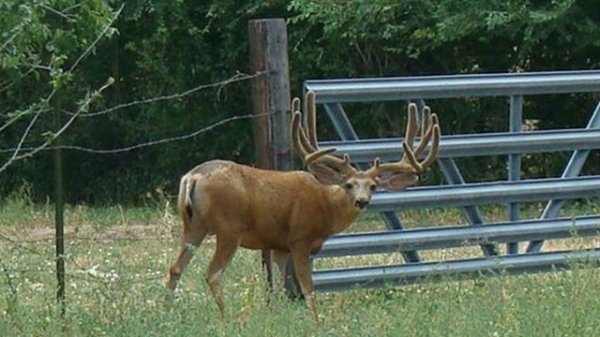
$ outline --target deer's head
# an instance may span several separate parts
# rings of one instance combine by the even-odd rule
[[[314,92],[310,91],[305,96],[304,107],[305,119],[303,124],[300,109],[300,100],[296,97],[292,102],[292,137],[295,150],[311,173],[323,184],[340,186],[345,192],[348,199],[358,208],[362,210],[369,204],[373,192],[378,188],[390,191],[399,191],[418,182],[420,174],[435,162],[439,146],[440,132],[437,116],[431,113],[429,107],[424,107],[422,124],[419,128],[416,116],[418,107],[414,104],[410,104],[408,108],[408,120],[406,133],[402,146],[404,154],[400,161],[392,163],[381,163],[379,158],[375,159],[370,168],[365,171],[357,169],[351,165],[349,156],[345,153],[342,159],[330,154],[337,150],[333,148],[319,149],[317,144],[316,123],[316,104]],[[422,161],[418,160],[431,140],[431,146],[427,155]],[[415,138],[419,129],[421,130],[419,145],[413,148]]]

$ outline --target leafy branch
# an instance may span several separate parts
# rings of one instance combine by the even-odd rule
[[[43,68],[49,72],[51,78],[50,85],[52,86],[50,92],[24,110],[17,110],[11,113],[5,114],[9,119],[0,126],[0,132],[4,131],[17,122],[27,116],[32,116],[20,137],[16,147],[8,159],[0,167],[0,173],[14,162],[34,155],[51,144],[70,127],[75,120],[83,113],[87,112],[91,103],[99,97],[100,97],[102,92],[114,83],[114,78],[109,78],[107,82],[98,89],[86,95],[77,105],[76,111],[56,132],[47,132],[42,135],[47,139],[42,144],[28,151],[23,153],[23,145],[32,132],[33,128],[40,119],[43,113],[53,110],[51,106],[51,102],[60,90],[66,88],[73,77],[73,73],[80,64],[92,51],[103,37],[108,36],[111,29],[125,6],[121,4],[121,7],[114,13],[110,19],[96,35],[95,39],[91,42],[83,52],[78,55],[67,71],[63,71],[61,67],[66,59],[65,55],[53,56],[51,66]],[[4,48],[13,41],[20,29],[15,29],[15,33],[1,46]],[[40,67],[38,65],[27,62],[24,64],[29,66],[29,71],[23,76]],[[14,82],[0,89],[5,90],[14,84]],[[54,9],[50,12],[56,13],[59,11]],[[45,10],[51,10],[46,5]]]
[[[0,168],[0,173],[4,171],[11,164],[16,161],[30,157],[49,146],[51,144],[66,131],[82,112],[88,111],[90,104],[95,100],[100,97],[102,92],[114,83],[114,79],[112,77],[107,80],[107,82],[98,89],[86,95],[86,97],[79,104],[79,106],[75,113],[64,123],[60,129],[52,133],[45,133],[47,140],[42,144],[27,152],[19,154],[21,151],[22,145],[29,134],[33,126],[41,114],[45,110],[41,108],[38,111],[34,116],[25,130],[22,135],[19,142],[12,155]]]

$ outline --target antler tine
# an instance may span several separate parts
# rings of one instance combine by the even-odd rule
[[[328,148],[317,150],[312,149],[308,140],[306,134],[301,126],[300,127],[301,113],[297,110],[292,117],[292,122],[293,142],[296,150],[301,156],[306,165],[316,161],[319,158],[330,153],[335,151],[335,148]]]
[[[306,123],[307,124],[308,134],[302,124],[302,113],[299,111],[300,107],[300,100],[296,97],[292,102],[292,109],[294,109],[291,122],[292,134],[292,141],[295,149],[305,164],[307,166],[320,161],[327,161],[339,167],[340,171],[347,172],[351,167],[348,160],[329,155],[337,149],[331,148],[318,149],[316,141],[316,124],[314,116],[315,108],[314,92],[309,92],[306,97],[305,106],[306,107],[306,101],[310,101],[308,105],[308,115]]]
[[[416,173],[422,172],[430,166],[431,166],[436,159],[439,147],[439,142],[441,137],[440,132],[439,121],[437,115],[431,113],[429,107],[425,107],[424,110],[424,118],[423,118],[420,143],[416,150],[414,150],[409,141],[405,139],[402,145],[404,153],[403,157],[401,161],[407,162],[412,166]],[[431,147],[427,156],[421,163],[418,159],[429,143],[431,139]],[[409,109],[409,120],[413,114],[413,110]],[[407,129],[407,134],[409,133]]]
[[[412,148],[409,147],[405,141],[403,141],[402,144],[404,154],[403,159],[399,162],[401,163],[407,161],[413,168],[416,174],[422,172],[423,168],[416,158],[412,149]]]
[[[317,141],[316,120],[316,96],[315,92],[311,90],[306,93],[305,98],[304,104],[305,120],[305,125],[308,130],[308,139],[313,149],[318,149]]]
[[[432,144],[428,154],[426,158],[421,162],[421,166],[423,170],[428,168],[430,166],[435,162],[438,152],[439,148],[439,144],[441,136],[441,130],[440,132],[439,122],[436,114],[432,114],[433,134]]]
[[[404,141],[408,146],[408,147],[412,149],[418,126],[416,120],[417,107],[415,103],[411,103],[408,107],[408,115],[407,126]],[[402,159],[403,160],[407,159],[406,152]]]
[[[299,98],[294,98],[292,101],[293,116],[292,117],[292,128],[294,144],[299,153],[301,153],[303,158],[305,159],[314,155],[315,152],[319,152],[310,142],[309,138],[306,133],[304,128],[301,123],[301,117],[302,113],[300,111],[301,102]],[[332,152],[328,149],[327,153]]]
[[[419,145],[414,152],[415,158],[419,158],[431,139],[432,131],[433,124],[431,111],[429,107],[425,106],[423,109],[423,118],[421,128],[421,133]]]
[[[296,97],[292,100],[291,104],[292,114],[293,114],[296,112],[300,112],[300,107],[301,103],[300,98]]]
[[[296,151],[303,160],[311,153],[307,151],[303,143],[303,133],[300,126],[301,112],[295,110],[292,115],[291,125],[292,137],[292,142],[294,147]],[[294,101],[296,100],[295,98],[291,105],[294,106]]]
[[[317,149],[311,145],[309,139],[303,126],[302,125],[301,118],[302,112],[301,114],[300,109],[301,103],[300,98],[295,97],[292,101],[292,111],[299,114],[298,119],[298,125],[296,126],[292,125],[293,130],[298,129],[300,134],[299,140],[301,141],[301,145],[304,145],[304,150],[310,153],[315,152]]]
[[[420,173],[427,169],[430,165],[431,166],[436,159],[439,148],[439,142],[441,137],[440,133],[441,133],[439,125],[437,123],[437,117],[435,114],[431,116],[434,120],[434,124],[431,133],[433,136],[431,148],[426,158],[422,162],[418,162],[418,161],[412,149],[408,146],[406,142],[402,142],[403,149],[408,162],[414,169],[416,173]]]

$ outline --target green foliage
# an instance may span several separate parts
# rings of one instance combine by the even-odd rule
[[[0,1],[0,29],[3,33],[0,48],[0,105],[3,109],[0,113],[0,142],[2,149],[14,149],[22,142],[23,148],[37,147],[46,142],[52,142],[57,136],[61,125],[56,116],[61,114],[52,111],[71,111],[84,110],[93,99],[88,93],[106,82],[108,75],[99,74],[93,78],[86,78],[80,69],[89,53],[94,51],[94,41],[101,37],[109,37],[116,31],[109,26],[114,14],[105,1],[95,0],[79,1],[50,0],[46,1]],[[0,193],[6,193],[18,187],[23,179],[31,182],[36,190],[38,199],[42,199],[49,194],[51,173],[47,157],[42,155],[20,165],[13,165],[0,174]],[[0,156],[2,164],[10,161],[13,152],[3,152]]]
[[[248,2],[242,5],[235,1],[198,2],[194,1],[167,2],[163,1],[130,2],[117,24],[120,34],[111,42],[115,52],[101,60],[100,68],[109,68],[117,81],[110,96],[106,95],[105,107],[146,98],[168,95],[185,91],[198,85],[216,82],[229,78],[237,71],[248,72],[247,48],[247,20],[270,10],[278,3]],[[161,186],[173,191],[178,176],[202,161],[218,157],[253,163],[251,121],[227,124],[214,131],[197,137],[189,141],[172,143],[123,154],[111,155],[104,164],[90,162],[88,154],[73,154],[87,164],[87,176],[77,177],[76,185],[84,185],[86,193],[77,197],[94,202],[141,201],[148,190]],[[137,106],[112,113],[100,122],[104,125],[98,129],[97,119],[86,121],[89,137],[79,138],[80,143],[96,148],[118,148],[147,141],[186,134],[228,117],[252,113],[249,82],[233,83],[223,88],[200,91],[181,99]],[[92,179],[93,184],[85,184]]]
[[[358,76],[373,75],[389,75],[427,73],[456,73],[478,71],[544,70],[593,68],[598,66],[598,61],[589,55],[589,48],[598,51],[598,41],[591,41],[585,36],[596,36],[600,31],[598,24],[598,15],[593,3],[568,0],[547,2],[531,1],[486,1],[478,0],[404,1],[400,2],[385,0],[365,1],[359,0],[343,1],[329,1],[293,0],[288,7],[297,14],[290,19],[290,24],[297,25],[308,23],[305,30],[319,28],[321,37],[317,41],[337,48],[322,49],[325,60],[328,52],[354,56],[350,61],[361,61],[363,69],[352,67]]]
[[[597,69],[600,41],[591,37],[600,35],[600,7],[596,2],[571,0],[539,1],[462,0],[426,1],[355,0],[193,1],[128,1],[112,27],[75,69],[70,69],[110,21],[122,3],[110,0],[48,0],[33,2],[0,0],[0,107],[0,125],[11,125],[0,131],[0,149],[14,148],[30,122],[41,112],[23,146],[36,146],[55,133],[54,111],[75,111],[88,93],[114,77],[114,83],[88,109],[92,112],[143,99],[182,92],[198,85],[224,80],[239,72],[249,72],[247,24],[251,18],[280,17],[288,19],[291,87],[292,95],[300,95],[302,80],[320,78],[582,69]],[[72,202],[108,203],[119,202],[143,202],[145,193],[158,187],[173,193],[179,176],[199,162],[217,157],[253,163],[251,124],[250,120],[233,122],[188,141],[170,143],[119,154],[101,155],[75,151],[64,151],[68,200]],[[59,139],[64,144],[100,149],[113,149],[189,133],[224,118],[251,113],[249,82],[238,82],[224,87],[199,91],[181,98],[131,106],[97,117],[79,118]],[[506,101],[502,98],[468,99],[429,102],[441,115],[444,134],[499,131],[507,129]],[[527,97],[524,115],[542,129],[583,125],[596,100],[589,95]],[[345,106],[361,137],[398,136],[405,121],[398,104],[351,104]],[[51,156],[42,153],[13,165],[0,175],[0,193],[7,194],[25,180],[32,184],[36,201],[51,195]],[[503,158],[468,160],[464,174],[473,180],[505,175]],[[525,172],[534,176],[556,175],[564,164],[563,156],[554,156],[537,166],[535,160]],[[324,117],[320,117],[322,138],[335,138]],[[0,164],[12,154],[0,152]],[[586,167],[586,171],[596,168],[597,162]],[[481,166],[489,167],[482,177]]]
[[[292,0],[289,7],[294,14],[290,21],[295,51],[301,52],[301,64],[309,64],[314,67],[304,78],[352,77],[531,71],[582,69],[597,69],[600,64],[595,54],[599,52],[597,39],[588,38],[600,35],[600,8],[597,3],[586,1],[560,0],[548,2],[532,1],[486,1],[474,0],[404,1],[374,0],[326,1]],[[444,134],[503,131],[508,127],[507,103],[504,98],[468,98],[453,100],[432,100],[428,102],[440,116]],[[538,128],[547,129],[584,126],[597,101],[596,95],[548,95],[541,97],[527,97],[524,108],[525,118],[535,122]],[[403,123],[398,105],[379,104],[367,106],[344,105],[361,136],[398,135]],[[470,181],[504,176],[505,160],[470,158],[461,168]],[[565,155],[545,157],[543,162],[525,160],[525,176],[558,176],[565,164]],[[597,159],[592,157],[592,164],[585,168],[592,171],[598,167]]]
[[[419,42],[427,33],[428,23],[432,22],[429,12],[433,5],[430,1],[362,1],[358,0],[348,1],[313,1],[295,0],[290,2],[290,10],[299,13],[290,19],[290,23],[307,33],[313,30],[320,30],[313,36],[304,36],[302,42],[308,50],[319,48],[319,56],[312,63],[316,62],[319,68],[324,67],[321,72],[326,76],[384,76],[397,75],[408,68],[416,67],[420,50],[418,46]],[[346,60],[339,64],[333,60]],[[404,71],[404,73],[416,73],[413,71]],[[354,56],[348,59],[349,54]]]
[[[50,83],[52,88],[63,88],[72,82],[74,74],[70,68],[108,22],[112,13],[106,2],[98,0],[78,1],[61,1],[53,0],[32,2],[22,1],[4,1],[0,2],[0,24],[3,41],[0,56],[0,69],[4,82],[2,87],[3,98],[8,100],[24,88],[30,89],[20,102],[24,106],[40,99],[40,95],[48,90],[44,83]],[[106,34],[109,36],[116,31],[111,30]]]

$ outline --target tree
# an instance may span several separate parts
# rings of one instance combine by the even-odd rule
[[[79,114],[87,110],[92,102],[111,82],[107,75],[99,76],[92,81],[81,76],[80,67],[102,38],[111,36],[115,31],[111,24],[119,12],[114,12],[102,1],[48,1],[33,2],[0,1],[0,31],[6,32],[1,36],[4,40],[0,48],[0,78],[6,79],[0,84],[0,104],[4,109],[0,116],[0,142],[8,147],[3,149],[0,165],[0,180],[3,186],[15,186],[31,170],[47,170],[47,162],[40,166],[24,164],[17,175],[12,165],[15,161],[29,158],[50,145],[70,127]],[[68,111],[68,115],[62,123],[61,115]]]
[[[128,1],[111,25],[122,3],[111,0],[41,0],[36,2],[0,0],[0,90],[0,151],[14,149],[31,123],[21,150],[41,145],[55,136],[58,128],[53,125],[53,112],[67,110],[62,116],[64,124],[86,99],[94,98],[88,112],[111,112],[97,115],[79,115],[60,136],[63,145],[99,149],[114,149],[190,133],[212,123],[251,112],[249,83],[243,81],[146,104],[129,104],[187,91],[200,85],[221,81],[249,70],[247,21],[254,18],[283,17],[288,19],[292,94],[298,96],[304,79],[578,69],[593,69],[599,67],[600,42],[592,37],[600,34],[600,4],[592,1],[560,0],[551,1],[417,0],[396,1],[388,0],[277,0],[273,1],[197,0],[171,1],[162,0]],[[107,155],[71,150],[65,151],[67,195],[71,202],[142,202],[156,188],[174,192],[177,177],[201,161],[220,157],[253,164],[251,122],[238,120],[187,140]],[[444,133],[500,131],[506,129],[506,101],[502,98],[430,102],[435,111],[443,110]],[[561,96],[526,100],[525,117],[537,121],[540,128],[581,125],[595,100],[588,94],[566,100]],[[405,121],[396,103],[345,105],[360,134],[369,137],[398,135]],[[43,151],[0,172],[0,193],[6,194],[24,181],[32,182],[37,198],[43,200],[52,189],[48,156]],[[563,166],[561,161],[542,165],[540,176]],[[89,95],[106,84],[110,76],[115,82],[99,95]],[[335,137],[325,123],[320,123],[322,137]],[[15,151],[0,152],[0,163],[6,163]],[[502,172],[504,166],[499,160],[491,172]],[[482,173],[473,169],[466,174],[476,177]]]

